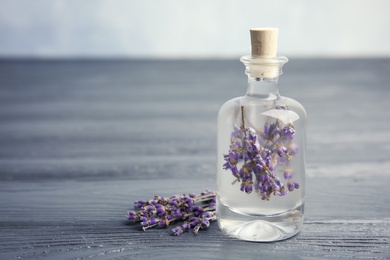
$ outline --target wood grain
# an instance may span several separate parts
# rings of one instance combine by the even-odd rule
[[[40,61],[0,61],[0,259],[32,259],[46,257],[50,259],[136,259],[140,258],[155,259],[191,258],[208,259],[318,259],[390,259],[390,200],[387,195],[390,178],[390,115],[388,110],[390,59],[312,60],[297,60],[291,59],[280,82],[281,93],[299,100],[306,108],[309,114],[306,199],[304,228],[301,233],[291,239],[275,243],[249,243],[224,236],[215,223],[206,231],[194,236],[190,232],[178,237],[170,236],[170,229],[156,229],[145,232],[127,222],[125,217],[134,200],[178,193],[200,192],[206,189],[215,189],[215,135],[217,111],[224,101],[244,93],[246,81],[242,65],[235,61]]]

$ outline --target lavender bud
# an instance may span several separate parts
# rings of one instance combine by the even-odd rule
[[[248,195],[249,194],[251,193],[253,189],[252,185],[248,185],[250,186],[245,186],[245,191]]]
[[[260,177],[259,178],[260,182],[264,182],[266,179],[266,174],[260,174]]]
[[[177,210],[174,214],[174,216],[173,214],[174,218],[181,218],[182,216],[181,212],[179,211],[181,210]]]
[[[210,213],[209,212],[205,212],[202,216],[203,218],[207,218],[211,217]]]
[[[134,208],[137,209],[141,209],[145,204],[146,206],[146,201],[140,200],[138,200],[134,202]]]
[[[129,211],[128,214],[128,219],[130,220],[134,220],[136,215],[137,214],[133,211]]]
[[[158,216],[162,216],[165,215],[166,211],[165,212],[165,207],[159,204],[157,204],[156,207],[156,212]]]
[[[153,205],[149,205],[146,207],[146,211],[149,212],[150,212],[154,211],[155,207]]]
[[[288,137],[292,138],[294,136],[295,132],[295,130],[292,125],[289,125],[282,129],[281,134]]]
[[[209,227],[210,223],[208,219],[203,219],[201,223],[203,226],[208,227]]]
[[[172,229],[173,235],[178,236],[183,233],[183,231],[182,227],[178,226],[180,227],[177,227]]]
[[[281,196],[285,196],[287,193],[287,191],[283,189],[282,189],[279,194]]]
[[[183,230],[187,230],[191,228],[191,227],[190,223],[187,222],[182,225]]]
[[[144,227],[148,226],[148,218],[146,217],[142,217],[140,218],[141,222],[141,226]]]
[[[285,155],[287,151],[287,148],[282,146],[283,147],[280,147],[277,149],[277,153],[280,157],[284,157],[282,156]]]
[[[168,203],[173,206],[178,206],[178,202],[176,200],[172,200]]]
[[[154,225],[158,223],[158,219],[154,217],[151,217],[150,220],[150,225]]]
[[[284,171],[284,178],[287,179],[291,179],[293,177],[293,173],[287,169]]]
[[[194,234],[197,234],[198,233],[200,228],[201,228],[201,224],[197,224],[193,229]]]

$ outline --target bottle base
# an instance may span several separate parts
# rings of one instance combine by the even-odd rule
[[[233,211],[228,207],[219,202],[218,210],[219,214],[217,218],[220,229],[229,236],[243,240],[257,242],[269,242],[287,239],[299,233],[302,227],[303,221],[303,204],[295,208],[280,214],[268,216],[257,216],[242,214]]]

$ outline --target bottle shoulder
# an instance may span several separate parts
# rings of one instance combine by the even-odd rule
[[[251,108],[256,108],[257,113],[268,111],[276,109],[287,110],[296,114],[296,118],[306,121],[307,115],[305,108],[297,101],[293,99],[288,97],[280,96],[278,98],[270,100],[271,99],[258,99],[245,96],[241,96],[229,100],[224,103],[221,107],[219,111],[219,115],[224,114],[229,114],[231,115],[236,114],[240,107],[243,106],[248,108],[253,107]]]
[[[225,109],[229,109],[227,108],[237,106],[242,103],[241,100],[245,97],[241,96],[240,97],[236,97],[231,99],[227,101],[221,106],[219,111],[221,111]]]
[[[221,118],[227,115],[233,115],[237,114],[238,109],[237,108],[241,106],[243,97],[236,97],[225,102],[220,108],[218,113],[218,117]]]

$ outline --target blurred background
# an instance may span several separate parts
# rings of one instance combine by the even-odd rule
[[[163,1],[145,0],[141,1],[129,0],[33,0],[0,0],[0,57],[36,57],[40,58],[75,57],[87,58],[104,57],[127,58],[231,58],[249,53],[249,27],[280,27],[279,53],[288,56],[313,57],[390,56],[390,17],[388,13],[390,9],[390,0],[337,0],[321,1],[299,0],[294,1],[286,0],[269,1],[259,0],[228,1],[220,0],[209,1],[203,0],[197,1],[169,0]]]

